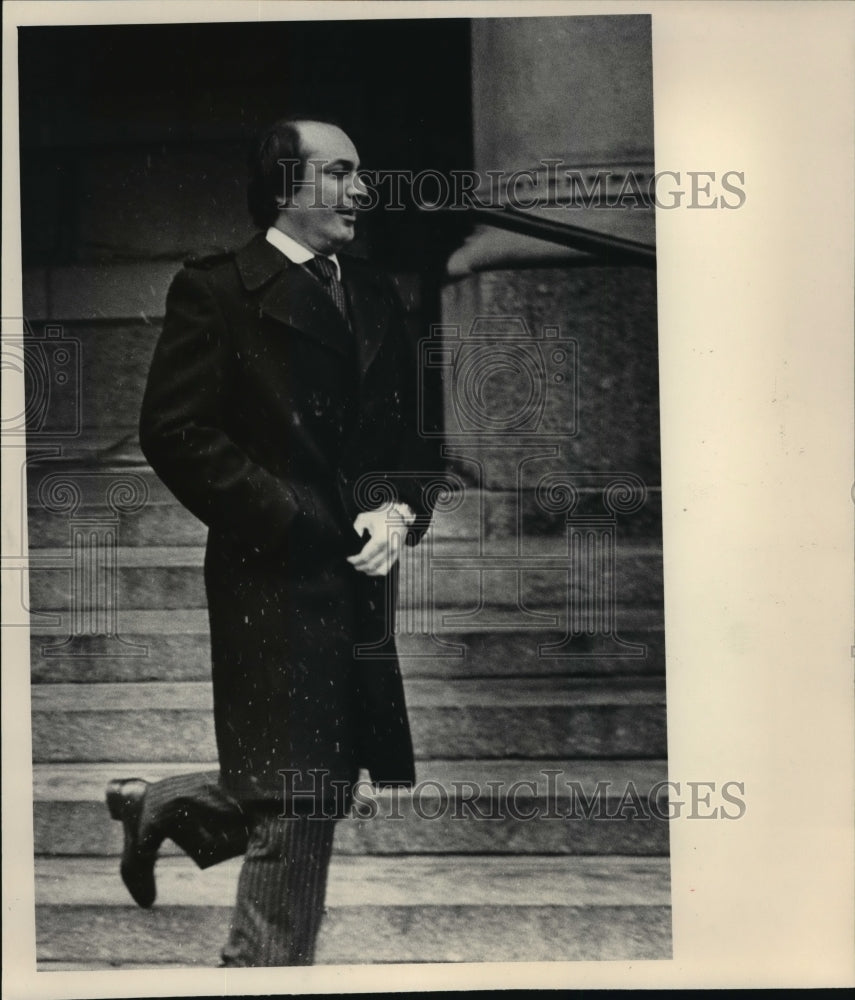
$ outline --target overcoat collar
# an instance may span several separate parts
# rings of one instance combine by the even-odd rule
[[[236,264],[243,284],[247,291],[256,291],[283,270],[289,263],[282,253],[267,240],[264,233],[258,232],[252,240],[238,251],[235,256]]]
[[[329,296],[303,267],[292,263],[260,233],[236,254],[235,260],[241,280],[247,291],[254,292],[264,289],[259,300],[259,312],[302,331],[339,353],[351,353],[354,334],[363,376],[374,359],[387,327],[389,316],[382,293],[365,275],[358,273],[358,266],[350,259],[341,256],[342,282],[347,295],[352,334]]]

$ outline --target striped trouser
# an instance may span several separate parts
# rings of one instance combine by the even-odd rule
[[[237,898],[227,943],[222,953],[223,964],[229,966],[266,966],[312,965],[317,935],[323,917],[328,868],[332,850],[335,819],[305,815],[281,820],[275,813],[260,813],[255,816],[238,883]]]
[[[217,771],[173,776],[148,785],[140,823],[141,841],[154,853],[164,838],[169,837],[202,868],[244,853],[228,940],[222,954],[224,966],[311,965],[322,915],[336,819],[303,814],[280,820],[281,804],[247,806],[237,801],[220,786]]]

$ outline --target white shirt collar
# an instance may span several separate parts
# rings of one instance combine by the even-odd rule
[[[276,227],[269,227],[266,233],[266,239],[294,263],[302,265],[314,258],[316,254]],[[341,280],[341,267],[335,254],[328,255],[328,259],[334,263],[338,279]]]

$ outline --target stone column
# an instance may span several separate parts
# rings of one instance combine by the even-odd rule
[[[481,501],[463,506],[472,513],[471,534],[479,538],[478,566],[483,588],[514,571],[507,558],[518,557],[519,607],[508,623],[535,628],[542,613],[562,614],[567,641],[550,655],[575,655],[587,630],[614,655],[639,655],[639,647],[609,639],[623,623],[661,624],[659,469],[658,369],[655,270],[615,265],[543,241],[481,226],[449,262],[450,280],[443,291],[443,328],[434,335],[443,347],[432,354],[445,367],[447,448],[450,461]],[[514,171],[528,171],[531,193],[549,194],[531,212],[653,245],[653,211],[634,198],[634,208],[595,208],[568,197],[570,178],[583,179],[589,188],[599,176],[604,200],[625,187],[630,173],[642,186],[653,172],[652,79],[649,18],[645,16],[477,19],[472,23],[474,166],[483,179],[482,201],[502,176],[501,198],[507,198]],[[566,619],[573,604],[555,572],[555,593],[536,604],[526,597],[526,579],[550,568],[578,531],[559,510],[538,502],[544,481],[577,473],[577,519],[603,493],[598,479],[630,478],[645,501],[632,516],[607,526],[609,558],[598,562],[610,575],[590,584],[608,596],[609,605],[594,631]],[[641,551],[653,553],[653,562],[626,556],[621,534]],[[487,590],[474,618],[490,620]],[[568,562],[564,580],[583,579]]]
[[[647,15],[602,16],[475,19],[472,23],[474,149],[476,168],[513,170],[532,167],[544,158],[560,158],[572,166],[638,164],[653,163],[651,21]]]

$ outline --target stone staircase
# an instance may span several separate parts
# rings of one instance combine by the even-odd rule
[[[339,825],[317,960],[326,963],[643,959],[671,957],[667,801],[656,787],[667,778],[660,549],[644,530],[621,537],[611,572],[620,577],[615,613],[622,640],[643,648],[643,655],[604,655],[589,638],[575,637],[573,657],[543,655],[543,645],[561,641],[568,616],[551,560],[560,554],[560,536],[544,535],[527,540],[533,568],[518,577],[521,589],[489,604],[490,622],[465,616],[477,607],[477,560],[483,546],[465,504],[437,519],[426,542],[408,555],[402,579],[402,621],[409,624],[397,638],[415,744],[419,785],[414,793],[362,794],[353,815]],[[110,820],[102,797],[107,779],[118,776],[157,777],[215,766],[206,616],[201,573],[204,529],[174,501],[145,465],[134,438],[139,395],[157,330],[146,323],[70,323],[65,330],[82,344],[83,431],[57,454],[32,452],[28,474],[37,954],[42,969],[216,965],[234,899],[239,859],[201,872],[167,842],[157,868],[158,902],[150,912],[136,908],[118,878],[121,827]],[[429,634],[419,626],[417,581],[430,558],[438,565]],[[546,624],[536,631],[519,621],[519,608],[536,608]]]

